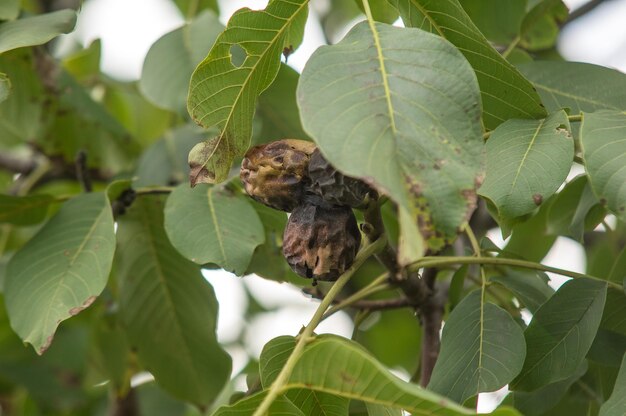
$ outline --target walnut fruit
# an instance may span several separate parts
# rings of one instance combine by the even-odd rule
[[[253,147],[247,152],[242,162],[240,173],[240,177],[248,194],[257,201],[275,209],[290,212],[300,203],[309,184],[308,173],[308,165],[310,156],[315,148],[313,143],[301,140],[285,139]]]
[[[361,237],[354,214],[349,207],[324,207],[311,204],[304,204],[295,208],[290,216],[284,232],[283,245],[283,254],[291,268],[300,276],[325,281],[334,281],[351,266],[360,246]]]
[[[310,187],[311,191],[320,196],[326,201],[333,205],[348,206],[355,208],[363,206],[366,197],[372,189],[361,180],[344,175],[338,171],[324,158],[319,149],[315,149],[311,156],[308,168],[308,173],[311,183]]]

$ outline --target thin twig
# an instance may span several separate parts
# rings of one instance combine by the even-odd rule
[[[567,19],[562,26],[564,26],[586,15],[595,9],[607,0],[591,0],[586,3],[580,7],[577,8],[570,13]]]
[[[91,180],[87,166],[87,154],[85,150],[80,150],[77,154],[75,160],[76,177],[82,188],[84,192],[92,192],[93,189]]]

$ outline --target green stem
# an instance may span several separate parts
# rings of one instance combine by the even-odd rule
[[[416,270],[427,267],[439,267],[460,264],[484,264],[517,267],[554,273],[573,278],[587,278],[601,281],[618,290],[622,290],[622,285],[593,276],[566,270],[528,261],[514,259],[495,257],[475,257],[424,257],[416,262],[409,266],[409,270]]]
[[[503,50],[502,57],[506,59],[508,56],[515,48],[519,43],[521,39],[521,37],[520,36],[516,36],[513,40],[508,46],[504,52]]]
[[[330,307],[327,312],[323,315],[322,320],[342,309],[353,304],[358,301],[363,299],[373,294],[383,290],[389,289],[390,287],[387,282],[388,278],[388,273],[384,273],[365,287],[338,303]]]
[[[339,278],[333,285],[320,304],[310,321],[299,336],[296,344],[290,356],[278,375],[268,390],[267,394],[259,406],[252,415],[254,416],[262,416],[266,415],[271,405],[274,401],[282,392],[297,362],[303,353],[306,345],[311,339],[314,330],[321,321],[324,314],[335,298],[357,269],[372,255],[382,248],[386,243],[384,237],[366,246],[360,251],[355,260],[353,265],[343,274]]]

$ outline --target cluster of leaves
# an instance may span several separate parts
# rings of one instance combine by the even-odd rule
[[[477,395],[509,386],[511,392],[493,415],[581,414],[620,415],[626,413],[626,169],[626,75],[608,68],[562,61],[553,45],[568,11],[560,0],[518,0],[514,1],[446,0],[333,1],[320,17],[327,38],[337,42],[317,49],[300,75],[280,61],[301,44],[310,5],[307,0],[271,0],[264,10],[239,9],[223,28],[215,1],[176,2],[189,22],[156,41],[147,55],[139,83],[121,83],[99,72],[100,42],[53,59],[46,42],[73,29],[77,14],[69,9],[42,14],[36,6],[13,0],[0,4],[0,248],[0,406],[5,414],[213,414],[373,415],[402,413],[456,415],[472,414]],[[279,337],[267,343],[257,363],[244,368],[249,390],[235,393],[230,358],[216,337],[217,299],[201,268],[222,268],[239,275],[252,274],[304,287],[309,283],[293,274],[279,252],[287,215],[259,205],[245,196],[237,179],[238,161],[251,144],[288,137],[312,139],[335,167],[374,186],[381,195],[382,236],[365,247],[339,286],[323,286],[316,292],[328,306],[344,284],[345,299],[326,313],[346,307],[356,323],[353,339],[312,335],[327,309],[321,307],[300,337]],[[424,339],[435,299],[445,321],[439,358],[421,387],[392,375],[389,366],[412,373],[420,369],[420,349],[433,348]],[[559,236],[582,242],[588,259],[585,275],[539,265]],[[418,299],[392,302],[410,294],[396,276],[414,277],[422,270],[437,270],[436,283]],[[509,242],[501,249],[482,236],[497,223]],[[574,278],[554,292],[544,271],[555,271]],[[371,255],[384,244],[394,267],[389,271]],[[147,370],[157,382],[131,388],[131,378]],[[381,304],[415,307],[422,322],[408,309],[374,311]],[[339,40],[344,26],[365,12],[366,17]],[[400,16],[405,27],[390,26]],[[567,181],[572,168],[582,173]]]

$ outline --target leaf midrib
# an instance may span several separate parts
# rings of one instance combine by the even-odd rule
[[[578,327],[583,318],[587,316],[589,310],[595,302],[600,291],[596,291],[594,295],[582,314],[580,316],[572,327],[562,336],[558,342],[537,361],[534,365],[524,372],[525,374],[516,384],[518,384],[528,377],[529,374],[540,364],[545,360],[547,356],[552,354],[554,350],[558,347],[563,343],[565,339],[569,337],[573,329]]]
[[[155,245],[158,237],[154,234],[152,225],[149,220],[148,215],[140,215],[142,225],[146,231],[149,237],[149,241],[147,245],[152,253],[155,265],[156,274],[160,283],[160,286],[171,311],[173,320],[176,324],[174,327],[178,334],[184,349],[184,354],[178,354],[183,356],[191,369],[195,370],[196,368],[193,364],[192,354],[187,343],[187,339],[184,335],[184,333],[181,328],[182,326],[178,319],[178,315],[174,306],[174,302],[169,291],[164,272],[159,255],[159,251]],[[201,382],[196,371],[191,371],[196,383],[192,384],[197,387],[201,385]],[[201,391],[196,392],[201,395]]]
[[[231,106],[227,117],[224,121],[224,127],[220,133],[216,142],[212,150],[204,160],[203,165],[206,165],[220,146],[233,116],[235,112],[234,110],[237,106],[240,99],[243,95],[243,91],[247,89],[247,86],[253,74],[256,70],[259,64],[266,56],[267,51],[271,49],[279,38],[284,34],[286,28],[290,26],[294,19],[301,11],[303,7],[308,6],[309,0],[304,0],[297,10],[292,14],[291,18],[287,19],[285,24],[277,31],[277,35],[268,43],[268,47],[259,55],[259,58],[253,66],[249,67],[249,71]],[[265,9],[261,12],[267,13]],[[275,16],[271,15],[270,16],[275,18]],[[229,29],[227,25],[226,30]],[[228,141],[226,141],[226,142],[228,146]]]

